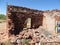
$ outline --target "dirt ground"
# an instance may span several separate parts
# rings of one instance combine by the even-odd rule
[[[1,24],[0,22],[0,42],[5,42],[8,38],[8,36],[6,32],[6,22],[2,22]]]
[[[1,24],[0,22],[0,32],[5,32],[6,30],[6,22],[2,22]]]

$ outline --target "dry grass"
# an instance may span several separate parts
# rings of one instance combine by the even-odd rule
[[[0,20],[0,23],[6,22],[6,20]]]
[[[0,32],[5,32],[6,30],[6,22],[2,22],[1,24],[0,22]]]

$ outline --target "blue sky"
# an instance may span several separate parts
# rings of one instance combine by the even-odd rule
[[[60,11],[60,0],[0,0],[0,14],[6,14],[6,9],[7,5],[6,7],[7,3],[10,5],[21,6],[33,9],[42,10],[46,10],[59,9]]]

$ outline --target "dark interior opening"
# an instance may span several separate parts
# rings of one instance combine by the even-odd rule
[[[23,14],[15,12],[11,12],[11,15],[7,18],[11,19],[11,24],[9,24],[10,28],[12,24],[13,25],[11,29],[9,31],[10,34],[13,35],[11,34],[18,35],[23,29],[24,28],[28,27],[27,26],[27,22],[25,21],[29,18],[31,18],[31,29],[34,28],[34,29],[39,28],[40,25],[41,27],[43,20],[43,16],[38,17],[40,16],[35,17],[37,16],[32,16],[31,14],[31,17],[27,16],[26,15],[28,14]]]
[[[12,12],[14,13],[11,13],[10,18],[11,19],[13,24],[14,24],[14,28],[12,27],[9,31],[10,34],[12,34],[16,35],[20,33],[23,29],[23,24],[16,14],[17,13]],[[13,29],[12,30],[12,28],[13,28]]]

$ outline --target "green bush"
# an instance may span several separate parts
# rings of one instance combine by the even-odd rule
[[[2,14],[0,14],[0,19],[2,20],[6,20],[6,15]]]
[[[29,39],[26,39],[22,42],[24,42],[24,44],[28,45],[30,41]]]

